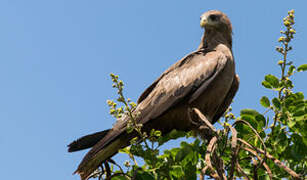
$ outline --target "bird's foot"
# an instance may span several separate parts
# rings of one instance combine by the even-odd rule
[[[210,141],[210,140],[216,133],[217,132],[215,128],[206,117],[204,114],[202,114],[200,110],[196,108],[191,108],[193,109],[189,109],[189,120],[193,125],[194,126],[196,131],[202,138]]]

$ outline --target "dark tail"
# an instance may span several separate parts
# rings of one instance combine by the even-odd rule
[[[110,129],[108,129],[106,130],[92,134],[84,136],[74,141],[68,145],[68,152],[73,152],[86,149],[92,147],[97,143],[108,133]]]

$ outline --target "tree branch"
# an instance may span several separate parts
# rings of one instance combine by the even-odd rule
[[[251,145],[242,139],[238,138],[238,142],[239,141],[250,148],[256,149],[255,150],[259,153],[264,154],[267,158],[271,160],[279,167],[283,169],[293,177],[296,179],[302,179],[301,176],[292,170],[279,160],[274,157],[266,152],[258,148]]]

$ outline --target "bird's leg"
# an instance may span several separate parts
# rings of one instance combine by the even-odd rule
[[[210,141],[213,136],[217,133],[216,129],[214,127],[206,117],[206,116],[202,114],[200,110],[196,108],[192,108],[191,110],[189,107],[189,119],[192,124],[196,126],[196,130],[202,138],[207,140]]]
[[[202,120],[203,123],[215,133],[217,132],[217,131],[213,125],[211,123],[205,116],[206,115],[203,115],[199,109],[195,108],[193,108],[194,113],[198,115],[199,119]]]

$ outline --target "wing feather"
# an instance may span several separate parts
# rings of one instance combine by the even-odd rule
[[[139,105],[137,110],[146,115],[141,118],[141,123],[145,123],[149,120],[157,117],[182,100],[189,97],[189,102],[191,102],[199,96],[203,92],[204,92],[209,85],[215,78],[224,68],[226,64],[227,60],[226,56],[219,52],[214,51],[206,54],[199,54],[194,56],[182,66],[176,68],[172,71],[162,77],[160,81],[156,83],[155,88],[148,94],[147,98],[142,101]]]
[[[145,90],[140,96],[138,99],[137,103],[139,104],[140,103],[148,96],[155,87],[160,80],[166,75],[171,72],[175,69],[181,66],[186,63],[189,59],[196,55],[202,53],[199,51],[195,51],[187,55],[177,62],[170,67],[165,71],[147,88]]]
[[[239,87],[240,80],[238,75],[235,75],[233,79],[233,81],[229,91],[228,92],[223,102],[220,106],[218,110],[212,120],[212,124],[213,124],[218,121],[221,116],[223,116],[223,115],[229,106],[231,104],[234,97]]]

